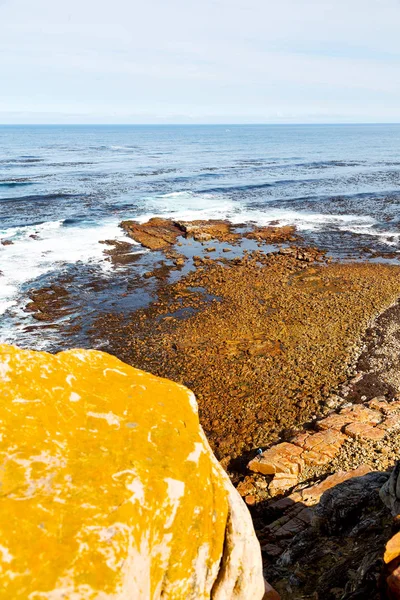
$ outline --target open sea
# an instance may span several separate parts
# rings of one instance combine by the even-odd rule
[[[0,243],[0,321],[0,341],[29,344],[37,334],[28,335],[29,329],[23,310],[29,290],[46,285],[59,275],[75,270],[96,269],[115,277],[100,240],[125,238],[117,225],[124,219],[144,220],[157,215],[182,219],[225,218],[235,223],[294,224],[308,243],[325,248],[335,257],[358,259],[362,246],[381,252],[400,252],[400,125],[278,125],[224,126],[0,126]]]

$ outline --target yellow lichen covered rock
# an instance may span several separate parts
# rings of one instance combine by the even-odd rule
[[[171,599],[260,600],[264,591],[260,551],[247,510],[211,451],[199,424],[195,399],[192,393],[184,387],[132,368],[113,357],[97,351],[72,350],[55,355],[0,345],[0,598],[39,600],[119,599],[140,600]]]

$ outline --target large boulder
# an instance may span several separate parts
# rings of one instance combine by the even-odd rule
[[[195,397],[185,387],[129,367],[114,357],[97,351],[73,350],[54,355],[0,345],[0,598],[40,600],[119,599],[141,600],[172,599],[258,600],[263,597],[264,588],[260,550],[247,509],[212,453],[199,424]]]

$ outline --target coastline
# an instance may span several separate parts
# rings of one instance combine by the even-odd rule
[[[29,293],[28,313],[35,322],[36,331],[57,331],[66,348],[75,339],[85,340],[86,345],[113,354],[127,364],[184,385],[194,391],[198,403],[200,421],[213,452],[249,508],[263,555],[264,574],[285,600],[307,598],[309,580],[322,596],[334,600],[335,594],[326,595],[324,547],[335,556],[334,571],[329,580],[332,590],[351,584],[351,573],[358,569],[358,554],[366,554],[376,526],[361,506],[354,526],[364,532],[361,539],[346,531],[339,540],[316,530],[313,523],[321,510],[321,495],[331,487],[335,502],[347,480],[363,480],[361,497],[369,497],[369,510],[382,519],[368,571],[373,573],[393,530],[391,519],[381,511],[377,493],[397,458],[397,433],[400,426],[400,381],[395,373],[400,355],[400,266],[384,262],[334,260],[323,250],[307,246],[293,227],[243,225],[235,226],[227,221],[176,222],[162,218],[145,223],[121,224],[132,240],[103,240],[104,252],[113,267],[127,274],[125,287],[114,287],[95,272],[83,291],[79,277],[60,277],[48,286]],[[252,468],[260,458],[294,445],[309,455],[298,473],[292,473],[294,458],[283,456],[283,472],[261,471]],[[316,555],[312,565],[301,559],[294,580],[291,572],[304,546]],[[85,312],[86,292],[99,295],[89,320]],[[307,452],[300,444],[316,438],[324,445]],[[331,418],[341,421],[339,429],[323,429],[323,423]],[[356,425],[347,432],[349,414]],[[375,420],[372,431],[367,419],[372,415]],[[352,505],[354,498],[346,498],[346,504]]]
[[[199,402],[200,418],[214,452],[225,467],[247,453],[269,445],[329,409],[330,400],[360,369],[356,362],[362,352],[361,341],[371,324],[400,297],[400,266],[382,263],[333,261],[324,251],[306,247],[293,228],[244,226],[236,227],[225,221],[199,221],[184,224],[185,234],[170,220],[158,219],[152,229],[144,222],[132,235],[133,240],[157,248],[141,255],[127,242],[106,240],[105,252],[117,268],[135,267],[141,273],[128,281],[126,290],[119,290],[123,302],[134,306],[130,310],[122,307],[107,281],[94,277],[89,286],[99,295],[98,305],[85,332],[87,346],[110,352],[128,364],[184,384],[194,391]],[[62,331],[63,343],[70,346],[84,329],[85,312],[74,294],[74,278],[61,278],[51,286],[34,291],[26,308],[38,324],[38,330]],[[370,379],[353,386],[347,394],[352,402],[368,401],[375,395],[400,393],[391,383],[371,385]],[[108,306],[102,308],[102,297],[107,296]],[[112,299],[116,307],[111,311],[107,310]],[[142,305],[134,300],[142,297],[146,300]]]
[[[315,248],[305,248],[299,238],[271,248],[267,229],[257,250],[244,252],[242,257],[226,258],[223,252],[211,259],[220,241],[208,240],[192,271],[170,284],[163,273],[149,272],[146,279],[160,276],[157,301],[122,320],[111,314],[97,320],[95,332],[108,341],[107,349],[127,362],[191,387],[198,398],[200,420],[213,450],[249,508],[263,555],[264,575],[284,600],[303,600],[315,593],[326,599],[351,598],[351,592],[374,598],[382,569],[382,558],[386,544],[397,529],[378,495],[398,457],[398,432],[400,425],[400,382],[395,375],[400,348],[396,335],[400,330],[400,266],[367,262],[335,262]],[[259,473],[251,466],[260,451],[279,452],[282,447],[281,472],[268,469]],[[285,451],[294,445],[307,456],[298,473],[293,474],[296,459]],[[339,429],[323,429],[321,424],[330,419],[342,419]],[[318,446],[311,444],[318,437]]]
[[[158,278],[157,299],[148,306],[127,315],[106,314],[96,320],[94,330],[96,337],[108,341],[102,348],[116,355],[127,363],[184,384],[194,390],[199,402],[201,421],[213,449],[226,468],[242,455],[270,444],[329,408],[329,400],[347,380],[356,375],[356,360],[362,351],[360,340],[370,324],[400,296],[399,267],[385,264],[332,262],[319,250],[303,248],[300,239],[295,245],[270,248],[270,239],[262,240],[257,250],[245,251],[242,257],[227,258],[219,240],[203,241],[203,255],[198,257],[195,269],[170,284],[163,273],[146,272],[146,280]],[[352,403],[366,401],[364,388],[358,384],[350,393]],[[388,385],[386,390],[371,388],[371,393],[394,393]],[[191,244],[190,240],[179,241],[182,245]],[[240,247],[241,237],[235,242]]]

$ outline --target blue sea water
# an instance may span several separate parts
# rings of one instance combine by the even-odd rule
[[[277,125],[225,126],[0,126],[0,240],[13,243],[0,246],[0,316],[0,338],[8,339],[4,331],[19,320],[18,304],[30,286],[72,265],[92,265],[109,270],[100,240],[123,237],[117,223],[126,218],[145,220],[151,216],[162,215],[178,218],[226,218],[236,222],[295,224],[307,241],[327,249],[335,256],[356,258],[362,245],[381,251],[400,251],[400,125]]]

